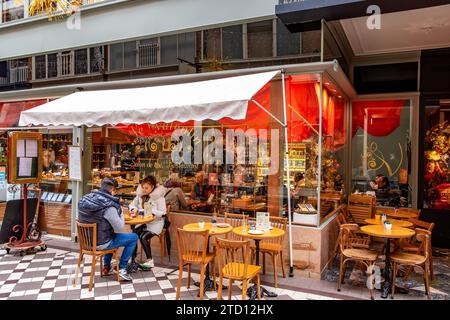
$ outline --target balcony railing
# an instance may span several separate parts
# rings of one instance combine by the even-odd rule
[[[151,44],[143,44],[139,45],[139,66],[141,67],[154,66],[158,65],[158,58],[159,46],[156,42]]]
[[[28,82],[28,77],[29,67],[27,66],[20,66],[22,67],[10,68],[9,71],[8,77],[0,77],[0,85],[9,85]]]
[[[28,74],[29,70],[28,66],[20,66],[22,67],[12,68],[10,70],[10,82],[11,84],[18,83],[23,83],[28,81]]]

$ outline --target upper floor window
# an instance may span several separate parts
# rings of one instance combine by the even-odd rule
[[[90,48],[86,48],[37,56],[34,57],[34,79],[38,80],[43,79],[47,79],[68,76],[81,75],[101,72],[103,68],[103,51],[102,47],[94,47]]]
[[[273,57],[273,20],[268,20],[266,21],[256,22],[247,24],[248,51],[248,57],[251,58]]]
[[[243,25],[238,25],[234,26],[230,26],[222,28],[222,36],[223,58],[224,60],[243,59]]]
[[[3,13],[2,20],[4,22],[12,21],[14,20],[23,19],[24,17],[24,1],[12,0],[2,0]]]
[[[300,33],[291,33],[280,20],[277,20],[277,56],[281,56],[298,55],[300,54]]]
[[[222,48],[221,43],[221,31],[220,27],[215,29],[205,30],[203,32],[203,60],[221,60],[221,52]]]

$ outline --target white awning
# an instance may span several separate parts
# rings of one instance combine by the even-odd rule
[[[191,120],[199,121],[208,119],[219,120],[226,117],[236,120],[242,120],[246,118],[248,103],[259,90],[281,71],[272,71],[262,73],[212,80],[188,83],[141,88],[77,92],[21,113],[19,126],[37,125],[50,126],[96,126],[126,124],[138,124],[180,121],[185,122]]]

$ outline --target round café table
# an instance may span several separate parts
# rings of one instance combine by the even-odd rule
[[[211,223],[205,223],[204,228],[200,228],[198,223],[189,223],[191,224],[183,225],[183,229],[187,231],[201,231],[208,230],[209,232],[207,247],[209,253],[210,238],[216,236],[225,235],[233,230],[233,226],[223,227],[219,227],[215,226]],[[205,272],[204,287],[204,291],[210,290],[214,288],[214,283],[210,277],[210,273],[209,264],[208,264]],[[200,287],[200,282],[195,282],[194,285]]]
[[[391,219],[387,219],[393,226],[398,227],[409,228],[413,226],[413,223],[412,223],[408,221]],[[383,224],[382,220],[374,219],[366,219],[365,222],[366,223],[370,225],[383,225]]]
[[[413,213],[404,212],[388,211],[383,211],[382,209],[378,209],[377,212],[377,214],[381,214],[383,213],[392,218],[397,219],[417,219],[417,214]]]
[[[384,225],[367,225],[360,228],[362,232],[372,236],[384,238],[386,242],[386,254],[384,274],[385,280],[382,290],[381,298],[385,299],[387,298],[391,289],[392,284],[391,273],[390,248],[390,239],[400,239],[409,238],[415,235],[415,231],[411,229],[400,227],[393,225],[391,230],[385,229]]]
[[[128,214],[124,214],[125,222],[125,224],[130,226],[133,233],[134,231],[135,233],[135,228],[137,225],[146,224],[151,222],[154,220],[154,216],[152,215],[142,217],[138,216],[134,218],[133,218]],[[135,272],[139,269],[144,270],[142,266],[136,262],[137,250],[137,245],[136,247],[132,257],[131,261],[127,267],[127,271],[131,273]]]
[[[256,265],[260,266],[259,265],[260,241],[266,239],[281,237],[285,234],[284,230],[278,228],[274,228],[261,234],[253,234],[249,233],[248,226],[244,229],[244,227],[240,226],[233,229],[233,233],[244,238],[254,239],[255,243]],[[255,300],[257,297],[257,286],[256,284],[247,289],[247,294],[251,300]],[[261,296],[265,294],[270,297],[277,297],[277,294],[273,292],[269,292],[268,290],[261,286]]]

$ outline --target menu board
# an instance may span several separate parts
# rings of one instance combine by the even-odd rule
[[[77,146],[69,146],[69,179],[76,181],[82,181],[82,167],[81,156],[82,154],[81,147]]]
[[[42,175],[42,134],[33,132],[10,132],[8,136],[8,143],[11,148],[11,152],[8,153],[8,182],[11,184],[16,184],[39,183]]]
[[[256,229],[259,230],[265,230],[265,231],[269,230],[270,226],[270,216],[269,212],[257,212],[256,215]]]

